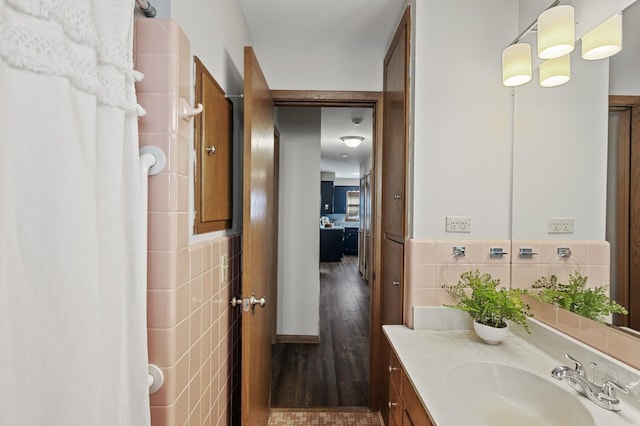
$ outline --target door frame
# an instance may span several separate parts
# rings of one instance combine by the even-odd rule
[[[370,344],[369,367],[369,407],[374,411],[379,410],[378,404],[379,398],[375,397],[382,382],[382,375],[386,372],[377,356],[382,336],[380,308],[381,296],[380,286],[377,279],[380,275],[381,233],[381,224],[380,220],[382,208],[380,192],[381,188],[382,153],[383,107],[383,96],[381,92],[358,91],[271,90],[275,107],[282,106],[347,107],[364,107],[373,109],[372,173],[373,177],[370,194],[372,199],[371,220],[371,231],[373,239],[373,249],[371,254],[372,270],[370,284]]]

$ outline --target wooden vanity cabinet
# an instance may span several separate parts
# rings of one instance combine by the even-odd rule
[[[402,387],[403,391],[402,393],[403,405],[403,421],[402,426],[432,426],[432,423],[415,390],[405,374],[402,375],[403,383]]]
[[[389,376],[389,396],[387,406],[389,411],[388,412],[389,425],[399,426],[402,425],[402,420],[404,408],[402,399],[403,371],[400,363],[394,351],[390,349],[389,364],[388,368]]]
[[[388,426],[433,426],[433,425],[413,386],[404,371],[395,352],[392,348],[390,352],[388,369],[390,378],[389,381],[388,420]]]

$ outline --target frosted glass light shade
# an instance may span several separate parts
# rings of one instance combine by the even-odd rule
[[[567,83],[570,79],[570,55],[567,54],[558,58],[549,59],[539,65],[539,79],[541,87],[555,87]]]
[[[570,53],[575,48],[575,29],[574,10],[572,6],[566,5],[561,5],[549,9],[540,14],[537,21],[537,45],[538,57],[542,59],[550,59],[559,57]]]
[[[582,38],[582,58],[588,60],[596,60],[609,57],[619,52],[622,48],[622,15],[616,14],[587,33]]]
[[[345,144],[348,148],[349,147],[353,148],[359,146],[360,144],[364,139],[363,137],[359,136],[344,136],[346,137],[341,137],[341,139]]]
[[[532,77],[531,56],[531,46],[526,43],[518,43],[509,46],[502,51],[502,70],[503,84],[506,86],[518,86],[526,83],[530,81]]]

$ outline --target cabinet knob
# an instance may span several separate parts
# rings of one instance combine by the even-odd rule
[[[395,193],[393,197],[394,197],[394,200],[398,200],[402,199],[402,194]]]
[[[214,154],[216,153],[216,147],[214,146],[207,146],[205,149],[207,153],[207,155]]]
[[[389,408],[393,408],[399,405],[398,404],[398,403],[390,401],[388,402],[388,406]]]
[[[394,287],[398,287],[400,283],[401,282],[397,280],[393,280],[392,282],[392,286]]]
[[[398,368],[396,367],[394,367],[390,365],[388,368],[388,370],[390,373],[394,373],[393,372],[398,370]]]

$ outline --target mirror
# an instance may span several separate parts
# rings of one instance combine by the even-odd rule
[[[588,8],[612,7],[614,2],[623,9],[623,51],[608,60],[588,61],[581,59],[579,41],[571,57],[571,83],[550,89],[540,87],[535,80],[514,90],[514,120],[512,226],[513,252],[517,255],[519,248],[529,247],[538,257],[535,268],[525,269],[514,262],[512,274],[513,280],[526,279],[528,283],[543,275],[553,274],[566,278],[569,272],[577,270],[588,277],[591,285],[611,284],[614,295],[616,288],[604,264],[608,256],[608,247],[584,242],[601,242],[611,238],[606,229],[608,204],[607,199],[608,116],[609,94],[640,96],[640,80],[638,71],[640,64],[640,2],[619,0],[600,4],[589,3]],[[576,8],[576,38],[580,37],[579,26],[583,22],[582,35],[587,21],[578,17],[578,1],[572,1]],[[571,256],[560,256],[557,248],[571,248]],[[610,10],[606,10],[596,23],[614,14]],[[538,240],[546,240],[541,245],[531,247]],[[610,270],[616,270],[613,257]],[[571,225],[573,232],[565,234]]]

